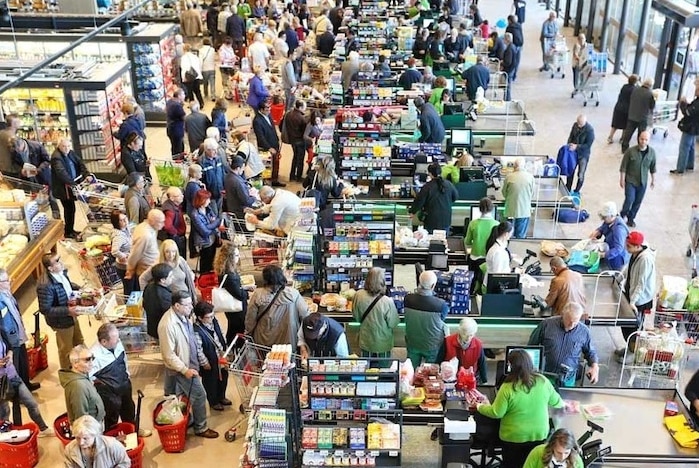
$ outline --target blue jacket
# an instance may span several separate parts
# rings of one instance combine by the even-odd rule
[[[254,197],[250,195],[248,186],[243,176],[242,176],[232,172],[225,177],[224,183],[226,191],[226,199],[227,211],[234,213],[239,219],[244,219],[244,208],[251,207],[255,201]]]
[[[462,74],[462,78],[467,81],[466,86],[466,91],[468,98],[472,101],[475,99],[477,88],[482,87],[484,91],[487,91],[490,79],[490,73],[488,68],[483,64],[478,64],[478,63],[465,70]]]
[[[269,96],[269,92],[264,85],[261,79],[257,76],[253,76],[249,82],[249,93],[248,98],[246,102],[254,109],[259,109],[261,103],[265,101]]]
[[[192,245],[201,248],[209,247],[214,243],[218,228],[220,224],[220,219],[214,215],[210,209],[207,210],[206,214],[202,214],[199,210],[194,210],[190,213],[190,217],[192,225],[191,231]]]
[[[129,134],[133,133],[137,134],[145,139],[144,128],[141,121],[138,117],[134,115],[130,115],[124,120],[118,130],[117,135],[116,135],[122,145],[124,145],[126,139]]]
[[[445,129],[440,117],[433,105],[429,103],[425,103],[422,108],[420,114],[420,130],[421,134],[420,141],[422,143],[442,143],[445,136]]]
[[[221,197],[224,186],[224,168],[220,157],[209,158],[208,156],[205,156],[199,160],[199,163],[202,168],[202,180],[213,199],[217,199]]]
[[[592,145],[595,138],[594,130],[591,124],[588,122],[581,128],[578,127],[577,123],[574,123],[571,129],[568,139],[568,144],[573,143],[577,145],[576,149],[578,157],[589,159]]]
[[[10,348],[17,348],[24,344],[20,337],[22,335],[20,327],[23,327],[23,324],[18,323],[14,316],[9,309],[9,307],[5,303],[6,299],[0,294],[0,334],[3,340],[8,344]],[[7,309],[3,313],[3,309]],[[17,307],[19,309],[18,304]]]
[[[190,216],[193,209],[193,204],[196,194],[200,189],[204,188],[201,184],[195,181],[190,181],[185,185],[184,196],[184,205],[185,212]]]
[[[628,262],[630,258],[630,254],[625,247],[627,237],[629,233],[629,229],[620,216],[617,216],[611,226],[603,222],[598,230],[610,248],[605,257],[611,269],[621,271]]]
[[[39,310],[45,317],[47,325],[54,329],[63,329],[71,327],[75,325],[75,319],[69,315],[68,308],[68,297],[62,284],[54,279],[50,273],[46,272],[40,280],[37,286],[37,291]],[[73,290],[79,290],[79,286],[71,282]],[[63,274],[68,278],[67,273]]]
[[[184,138],[185,134],[185,125],[184,121],[186,114],[182,103],[174,99],[167,100],[166,107],[167,135],[174,138]]]
[[[226,113],[224,109],[218,108],[214,108],[211,112],[211,121],[212,125],[216,127],[219,131],[221,139],[228,140],[227,129],[227,122]]]
[[[561,171],[561,175],[568,177],[573,175],[577,166],[577,151],[569,149],[568,145],[563,145],[559,150],[557,155],[556,164],[560,167]]]
[[[409,90],[412,88],[412,84],[421,82],[422,78],[421,73],[417,70],[413,68],[409,68],[409,69],[402,73],[398,81],[398,84],[403,87],[404,90]]]

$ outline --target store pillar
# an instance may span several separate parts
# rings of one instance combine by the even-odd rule
[[[622,9],[621,14],[619,20],[619,26],[617,42],[615,53],[614,63],[613,74],[618,74],[621,72],[621,68],[622,52],[623,44],[626,32],[626,26],[629,7],[629,0],[624,0],[622,5]]]
[[[640,74],[641,58],[644,50],[646,37],[648,26],[648,19],[651,7],[651,0],[643,0],[643,13],[642,13],[635,53],[633,68],[633,74]]]
[[[596,16],[595,14],[597,7],[597,0],[591,0],[590,2],[588,18],[587,30],[586,35],[587,41],[594,44],[593,35],[595,20]]]
[[[580,34],[581,28],[582,15],[584,6],[584,2],[583,0],[579,0],[577,4],[576,13],[575,25],[574,30],[574,36],[576,37]]]
[[[605,3],[603,17],[603,21],[599,41],[598,47],[597,47],[599,51],[604,52],[606,49],[607,40],[608,26],[610,20],[610,16],[611,0],[605,0]]]

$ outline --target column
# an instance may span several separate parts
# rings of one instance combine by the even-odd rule
[[[607,50],[607,38],[608,26],[610,19],[611,0],[605,0],[605,4],[603,12],[603,20],[601,32],[600,37],[600,42],[599,49],[601,53]]]
[[[574,36],[576,37],[580,34],[581,28],[582,15],[584,4],[584,0],[578,0],[576,11],[576,15],[574,32]]]
[[[625,36],[627,19],[629,6],[629,0],[623,0],[622,9],[619,21],[619,33],[616,46],[614,63],[613,74],[619,74],[621,71],[622,49],[624,41]]]
[[[651,0],[643,0],[643,13],[641,17],[640,27],[639,28],[633,67],[633,74],[639,74],[642,56],[645,44],[645,37],[647,34],[648,20],[651,7]]]
[[[668,60],[668,55],[667,51],[672,25],[672,20],[666,16],[661,35],[661,39],[660,43],[655,75],[654,79],[654,83],[658,86],[662,83],[665,66]]]

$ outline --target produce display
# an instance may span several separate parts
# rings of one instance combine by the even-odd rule
[[[27,237],[23,235],[13,234],[9,234],[0,241],[0,267],[5,268],[25,249],[29,241]]]

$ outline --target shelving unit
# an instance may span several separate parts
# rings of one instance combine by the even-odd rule
[[[396,78],[385,78],[382,73],[377,71],[367,72],[360,71],[357,75],[351,95],[352,105],[357,106],[385,106],[397,104],[397,92],[403,89],[398,86]]]
[[[398,378],[398,360],[359,359],[355,360],[310,359],[308,365],[309,392],[308,396],[309,408],[301,410],[302,427],[301,446],[301,467],[318,466],[401,466],[402,411],[398,409],[399,376]],[[379,365],[387,364],[386,368],[377,369]]]
[[[340,176],[356,183],[363,180],[369,184],[391,182],[391,172],[390,168],[391,158],[390,133],[380,130],[380,125],[368,124],[364,129],[358,128],[351,130],[340,130],[335,132],[339,151],[340,167]]]
[[[328,292],[339,292],[342,282],[348,282],[350,288],[360,289],[368,270],[374,266],[384,268],[386,272],[386,286],[392,286],[394,279],[393,250],[395,226],[395,205],[359,204],[344,202],[333,203],[335,229],[326,230],[323,243],[324,290]]]
[[[317,260],[320,256],[318,249],[318,238],[317,217],[314,198],[303,198],[300,209],[301,215],[296,225],[289,236],[289,241],[287,245],[286,266],[293,282],[293,286],[303,294],[317,290],[318,283],[317,279],[319,271]]]
[[[165,124],[165,108],[166,102],[177,87],[172,65],[175,57],[175,42],[174,37],[177,26],[170,24],[154,24],[145,30],[126,38],[128,56],[134,68],[134,79],[135,97],[145,112],[147,121],[161,124]]]

